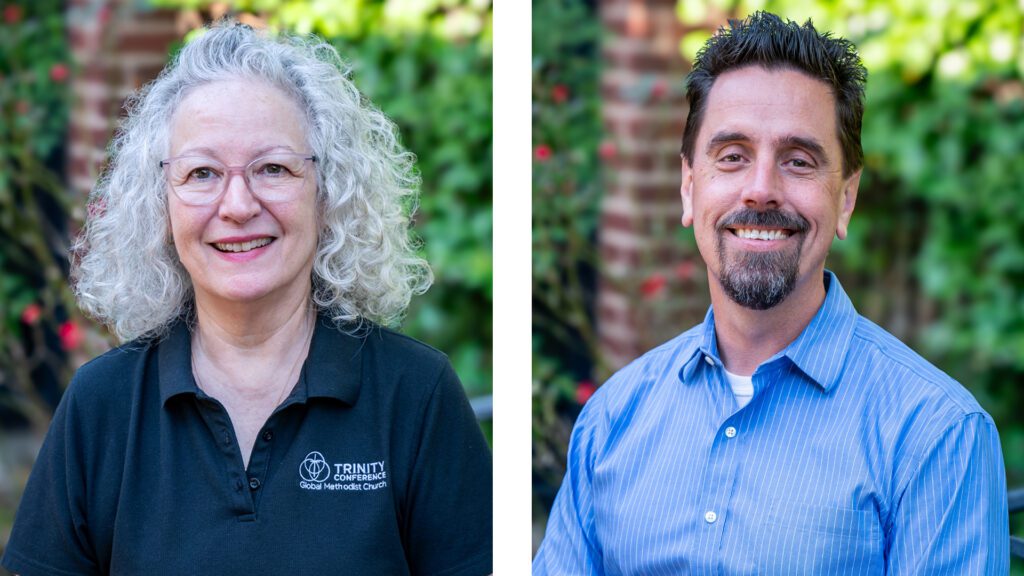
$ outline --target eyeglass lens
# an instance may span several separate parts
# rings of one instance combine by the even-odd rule
[[[212,203],[222,194],[232,173],[241,172],[253,194],[266,201],[282,201],[290,199],[300,191],[309,171],[310,156],[299,154],[271,154],[256,159],[244,167],[229,167],[214,159],[201,156],[185,156],[164,161],[167,180],[178,197],[186,204],[201,205]]]

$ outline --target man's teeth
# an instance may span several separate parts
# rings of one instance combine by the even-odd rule
[[[245,252],[270,244],[273,238],[260,238],[254,240],[238,243],[215,243],[213,244],[218,250],[226,252]]]
[[[781,240],[787,238],[790,234],[788,231],[782,230],[744,229],[736,229],[735,233],[738,237],[746,239],[767,240]]]

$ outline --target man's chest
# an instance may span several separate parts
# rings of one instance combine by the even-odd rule
[[[736,414],[717,412],[691,399],[632,422],[629,432],[600,456],[593,469],[594,517],[607,574],[687,573],[692,574],[870,574],[881,572],[884,552],[883,521],[887,488],[879,473],[879,453],[863,440],[867,432],[862,426],[773,401],[769,394]]]

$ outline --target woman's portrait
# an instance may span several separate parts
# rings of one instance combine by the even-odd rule
[[[226,17],[193,35],[154,80],[129,97],[121,124],[108,148],[109,161],[89,195],[83,225],[70,247],[70,287],[78,309],[113,333],[119,345],[78,367],[57,407],[22,495],[1,563],[14,574],[423,574],[482,575],[492,573],[491,452],[452,361],[443,351],[400,332],[411,301],[428,290],[436,278],[413,223],[422,188],[415,150],[407,150],[397,127],[354,83],[344,53],[313,34],[275,33]]]

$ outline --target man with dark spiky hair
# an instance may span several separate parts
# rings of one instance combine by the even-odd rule
[[[1010,563],[1004,465],[995,424],[963,387],[857,312],[825,260],[834,236],[844,240],[855,205],[863,163],[860,135],[866,72],[852,43],[761,11],[718,32],[699,53],[688,81],[689,113],[682,143],[682,225],[692,227],[707,268],[712,305],[703,323],[644,355],[611,378],[587,403],[575,427],[569,449],[567,472],[533,568],[534,574],[674,575],[679,574],[759,575],[1006,574]]]

